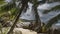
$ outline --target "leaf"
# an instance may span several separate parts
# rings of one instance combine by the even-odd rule
[[[46,10],[42,13],[46,14],[54,10],[60,10],[60,5],[59,5],[57,6],[56,6],[49,10]]]

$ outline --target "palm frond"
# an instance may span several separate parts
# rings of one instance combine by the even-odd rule
[[[13,2],[13,4],[8,4],[0,7],[0,12],[3,12],[8,11],[15,7],[16,6]]]
[[[58,15],[55,17],[54,17],[48,21],[47,25],[46,26],[47,28],[51,27],[54,23],[58,23],[57,22],[60,18],[60,14]]]
[[[42,13],[46,14],[54,10],[60,10],[60,5],[59,5],[57,6],[56,6],[49,10],[46,10]]]
[[[1,1],[0,0],[0,5],[5,4],[7,2]]]

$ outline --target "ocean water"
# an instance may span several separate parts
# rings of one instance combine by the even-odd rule
[[[38,6],[38,12],[39,10],[38,14],[40,11],[42,16],[40,16],[41,21],[45,23],[46,24],[47,24],[49,20],[55,17],[60,14],[60,10],[54,10],[48,13],[44,14],[43,15],[44,10],[49,10],[54,7],[58,5],[60,5],[60,2],[56,2],[52,3],[46,3],[42,5]],[[58,22],[54,25],[59,26],[60,24],[60,20],[58,20]]]
[[[39,16],[42,22],[45,22],[45,24],[47,24],[46,21],[47,23],[50,19],[60,14],[60,10],[56,10],[55,12],[55,10],[50,12],[46,14],[44,14],[42,13],[46,10],[49,10],[54,7],[58,5],[60,5],[60,2],[56,2],[52,3],[45,3],[41,5],[40,5],[37,7]],[[23,12],[23,15],[20,16],[20,19],[33,20],[35,20],[35,17],[33,12],[31,12],[32,10],[32,5],[34,4],[28,3],[29,5],[29,7],[26,13]],[[6,0],[6,2],[11,2],[13,0]],[[41,0],[37,0],[39,1]],[[16,4],[18,4],[17,2]],[[57,22],[59,23],[60,23],[60,22]],[[60,24],[58,24],[56,24],[58,25]]]
[[[49,10],[54,7],[58,5],[60,5],[60,3],[58,2],[54,2],[56,3],[49,3],[51,4],[46,3],[42,5],[40,5],[37,7],[39,16],[41,19],[41,20],[45,22],[45,19],[48,20],[54,17],[59,14],[60,14],[60,10],[54,10],[46,14],[44,14],[42,13],[46,10]],[[33,14],[35,13],[32,11],[32,5],[34,4],[28,3],[29,7],[26,12],[27,13],[22,12],[22,19],[30,20],[28,19],[33,20],[35,19],[35,17]],[[33,19],[30,19],[31,18]]]
[[[42,22],[44,22],[46,25],[48,21],[54,17],[60,14],[60,10],[54,10],[46,14],[44,14],[42,13],[46,10],[49,10],[54,7],[60,5],[60,2],[56,2],[52,3],[47,3],[40,5],[37,7],[39,16]],[[31,20],[35,20],[35,16],[33,15],[34,13],[32,12],[31,14],[31,8],[32,4],[30,2],[29,4],[30,10],[27,10],[27,13],[24,13],[21,17],[20,19]],[[57,25],[60,25],[58,23],[60,23],[60,22],[58,22]],[[32,14],[32,13],[33,13],[33,14]]]

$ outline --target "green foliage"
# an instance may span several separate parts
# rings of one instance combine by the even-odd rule
[[[2,30],[1,34],[7,34],[8,30],[9,32],[10,27],[8,27],[0,29]]]
[[[0,16],[1,18],[6,18],[4,19],[6,23],[6,21],[13,20],[14,18],[16,19],[15,17],[17,17],[17,20],[16,21],[17,23],[18,17],[20,17],[20,15],[18,17],[16,16],[20,11],[23,11],[24,7],[23,8],[21,8],[22,10],[20,10],[20,8],[17,9],[15,3],[6,3],[6,2],[4,2],[3,0],[0,0]],[[42,31],[44,31],[44,28],[48,29],[50,27],[52,26],[52,24],[56,23],[58,19],[59,20],[60,19],[60,15],[58,15],[57,16],[51,19],[48,21],[47,25],[46,25],[42,27]],[[45,10],[43,13],[48,13],[54,10],[60,10],[60,5],[56,6],[49,10]],[[37,0],[34,0],[33,3],[34,4],[34,9],[36,14],[39,14],[37,13],[37,6],[39,5],[37,4]],[[36,21],[36,24],[38,22],[38,19],[37,20],[38,16],[36,15],[37,18],[36,17],[37,21]],[[0,31],[2,26],[1,26],[1,24],[0,24]],[[6,29],[4,34],[6,33],[7,30]],[[20,13],[21,14],[21,13]]]
[[[58,15],[55,17],[54,17],[48,21],[48,22],[45,27],[47,27],[48,30],[55,22],[56,24],[59,19],[60,21],[60,14]]]
[[[5,3],[7,2],[1,1],[0,0],[0,5],[4,4]]]
[[[0,34],[2,34],[2,26],[0,22]]]
[[[8,11],[15,7],[15,6],[14,2],[13,4],[8,4],[1,7],[0,8],[0,13],[2,11],[3,12]]]
[[[0,0],[0,1],[4,1],[5,0]]]

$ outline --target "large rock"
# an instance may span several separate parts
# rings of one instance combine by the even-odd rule
[[[16,28],[13,30],[13,34],[36,34],[38,33],[27,29],[20,28]]]
[[[14,28],[13,32],[10,34],[37,34],[37,32],[27,29],[19,28]],[[5,27],[7,28],[2,28],[2,32],[3,34],[7,34],[7,33],[10,29],[10,27]],[[0,33],[1,34],[1,30]]]

